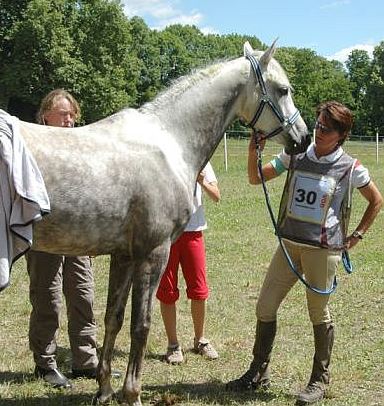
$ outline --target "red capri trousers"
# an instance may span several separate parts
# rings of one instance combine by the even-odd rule
[[[166,304],[173,304],[179,299],[178,278],[178,269],[180,263],[187,288],[186,290],[188,299],[199,300],[204,300],[208,298],[209,292],[206,275],[206,265],[204,240],[202,231],[188,232],[183,233],[171,247],[168,263],[159,285],[156,296],[160,301]]]

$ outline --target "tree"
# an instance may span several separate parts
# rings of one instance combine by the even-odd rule
[[[135,68],[137,60],[128,51],[132,42],[129,28],[129,23],[119,2],[104,0],[30,0],[19,19],[13,18],[9,28],[8,40],[10,55],[3,67],[0,85],[0,92],[29,103],[36,108],[44,94],[56,87],[64,87],[78,98],[82,106],[84,123],[94,121],[112,113],[124,106],[135,103],[138,72]]]
[[[57,79],[59,67],[71,68],[73,64],[71,54],[73,50],[73,41],[68,28],[64,23],[64,15],[68,16],[64,11],[64,2],[58,1],[55,7],[52,2],[44,0],[35,0],[29,2],[23,13],[22,18],[15,20],[9,31],[10,54],[6,64],[3,68],[1,83],[5,93],[11,97],[15,96],[32,104],[37,105],[44,92],[53,88],[53,81],[60,82],[60,75]]]
[[[365,133],[370,130],[368,125],[369,121],[367,116],[368,112],[366,108],[366,100],[368,84],[370,80],[372,65],[368,53],[363,50],[353,50],[349,56],[346,62],[352,95],[354,97],[355,105],[354,115],[355,117],[354,132],[360,134]]]
[[[243,43],[248,40],[255,49],[263,50],[267,47],[256,37],[233,34],[223,36],[216,34],[204,35],[197,27],[177,24],[160,31],[150,30],[140,17],[126,18],[120,0],[1,0],[0,21],[0,105],[9,106],[13,100],[19,110],[23,102],[35,110],[44,94],[56,87],[64,87],[78,98],[82,106],[84,122],[92,122],[127,106],[137,107],[150,100],[161,90],[177,78],[216,60],[234,58],[243,55]],[[276,56],[286,71],[295,91],[295,102],[308,126],[313,127],[315,108],[322,101],[333,99],[343,102],[355,111],[355,130],[367,131],[377,127],[383,128],[384,84],[384,47],[383,43],[375,49],[374,61],[370,62],[367,54],[362,51],[353,51],[347,62],[348,72],[340,62],[326,60],[310,49],[278,48]],[[238,122],[235,128],[242,128]]]
[[[18,1],[10,0],[2,0],[0,10],[0,107],[5,108],[7,107],[9,100],[9,95],[4,86],[1,86],[1,84],[4,79],[4,70],[9,62],[13,49],[13,42],[10,35],[12,28],[16,22],[20,20],[22,17],[28,2],[28,0],[22,0]]]
[[[161,69],[161,81],[163,86],[168,86],[172,80],[188,73],[195,67],[201,64],[202,33],[196,27],[190,26],[183,26],[179,24],[175,24],[164,29],[164,30],[157,33],[158,47],[160,51]]]
[[[367,114],[369,122],[368,124],[372,133],[379,131],[382,135],[384,132],[384,40],[379,45],[375,47],[371,73],[370,80],[368,83],[366,101]]]
[[[130,29],[130,33],[133,40],[129,50],[130,54],[135,57],[137,65],[136,68],[138,76],[136,84],[136,88],[137,96],[135,106],[137,107],[150,100],[155,96],[162,87],[161,74],[161,59],[160,50],[157,44],[157,32],[150,30],[142,19],[138,17],[134,17],[129,21]]]
[[[282,65],[286,71],[294,90],[294,97],[296,106],[298,107],[304,120],[307,124],[309,128],[313,128],[315,119],[315,109],[318,104],[327,100],[337,100],[352,107],[354,103],[346,73],[341,64],[335,61],[329,61],[309,49],[290,48],[279,48],[276,57]]]
[[[140,72],[138,68],[139,62],[137,56],[132,50],[135,41],[131,34],[131,26],[123,11],[120,2],[104,0],[84,0],[77,2],[77,12],[71,28],[72,32],[71,36],[74,40],[77,71],[72,75],[67,75],[66,80],[82,101],[86,122],[92,122],[111,114],[127,106],[135,106],[138,97],[137,88]]]
[[[364,50],[360,50],[356,49],[351,52],[346,62],[346,66],[348,70],[348,76],[351,83],[351,88],[352,94],[356,101],[361,101],[364,97],[367,90],[367,86],[371,72],[371,62],[368,53]]]

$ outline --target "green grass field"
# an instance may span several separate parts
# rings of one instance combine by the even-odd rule
[[[166,348],[166,339],[157,302],[155,304],[152,324],[142,378],[143,385],[142,402],[149,405],[295,405],[295,395],[307,382],[311,370],[313,351],[312,328],[307,314],[304,287],[298,283],[292,290],[280,309],[277,336],[271,363],[272,371],[272,387],[268,393],[233,394],[225,392],[223,384],[243,373],[249,364],[255,327],[255,306],[259,290],[270,259],[276,246],[276,241],[266,209],[261,187],[257,188],[248,185],[246,172],[247,144],[246,140],[229,140],[228,172],[224,168],[223,144],[221,144],[212,159],[222,194],[222,200],[217,206],[206,199],[206,210],[209,226],[205,234],[207,250],[208,273],[211,291],[208,307],[206,334],[219,352],[220,359],[209,362],[192,353],[193,333],[188,301],[183,288],[178,307],[178,325],[179,337],[185,351],[186,362],[179,366],[169,366],[160,359]],[[324,405],[341,406],[384,405],[384,375],[383,371],[384,351],[384,287],[382,231],[384,227],[384,216],[382,212],[371,230],[351,254],[355,272],[348,276],[341,268],[338,273],[339,286],[331,299],[331,309],[336,327],[336,338],[331,366],[332,380]],[[0,294],[0,406],[90,405],[97,388],[96,381],[74,380],[74,390],[67,392],[54,390],[33,379],[33,359],[28,347],[28,325],[30,309],[28,294],[28,280],[23,259],[14,266],[11,286]],[[107,291],[109,257],[98,257],[93,261],[97,288],[95,308],[98,325],[98,341],[102,345],[104,313]],[[384,166],[382,162],[376,163],[375,148],[373,144],[348,143],[345,149],[361,160],[369,169],[380,190],[384,191]],[[128,306],[124,325],[116,343],[113,368],[125,372],[129,348],[129,324],[130,306]],[[71,371],[70,355],[64,310],[59,338],[58,359],[63,373]],[[284,180],[283,176],[268,184],[272,202],[277,207]],[[355,225],[365,206],[364,202],[357,191],[354,196],[354,210],[351,227]],[[267,146],[264,158],[266,163],[279,148],[272,144]],[[119,390],[123,382],[122,378],[113,380],[115,389]],[[384,148],[380,147],[380,158],[384,159]]]

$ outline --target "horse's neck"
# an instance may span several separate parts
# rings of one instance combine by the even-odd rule
[[[180,80],[167,91],[158,97],[155,101],[143,107],[143,111],[148,111],[157,115],[166,129],[173,134],[182,148],[185,159],[195,170],[199,170],[204,163],[210,158],[228,126],[234,119],[238,109],[236,105],[240,94],[249,76],[249,65],[242,57],[233,61],[213,65],[194,74]]]

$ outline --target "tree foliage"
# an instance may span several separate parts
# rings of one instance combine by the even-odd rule
[[[197,27],[177,24],[168,27],[161,31],[151,30],[140,17],[129,18],[124,14],[121,2],[116,0],[2,0],[0,11],[0,106],[6,107],[16,100],[16,107],[24,103],[36,109],[42,97],[53,88],[64,87],[75,95],[82,105],[84,122],[92,122],[108,115],[126,106],[137,107],[150,100],[176,78],[213,61],[233,58],[242,55],[244,42],[249,41],[255,49],[266,49],[265,45],[257,37],[234,34],[229,35],[203,34]],[[384,98],[384,42],[375,48],[373,61],[364,50],[351,52],[345,67],[337,61],[329,61],[309,49],[279,48],[276,56],[286,71],[295,91],[295,101],[309,127],[313,125],[315,107],[322,101],[333,99],[343,102],[354,110],[357,130],[368,134],[378,130],[384,132],[383,114]]]
[[[132,42],[130,31],[130,24],[118,2],[113,2],[102,0],[30,0],[26,5],[20,18],[15,19],[8,30],[9,56],[7,63],[1,66],[0,91],[9,98],[16,97],[36,107],[46,93],[56,87],[66,88],[78,98],[83,108],[84,121],[90,122],[112,113],[126,105],[132,103],[136,98],[136,84],[138,79],[137,58],[128,51]]]
[[[377,131],[382,135],[384,132],[384,42],[382,42],[374,49],[374,56],[371,67],[370,79],[368,83],[367,90],[366,101],[365,105],[368,111],[369,128],[373,133]]]
[[[353,101],[346,73],[341,65],[327,60],[317,55],[314,51],[308,49],[282,48],[278,50],[276,57],[279,61],[286,71],[294,90],[295,103],[301,112],[303,118],[307,123],[309,127],[313,127],[315,118],[315,109],[318,104],[326,100],[337,100],[353,107]]]
[[[366,133],[369,128],[368,121],[369,123],[368,111],[365,106],[367,94],[368,85],[371,75],[371,62],[368,53],[363,50],[353,50],[346,61],[346,66],[348,70],[348,75],[351,91],[355,104],[355,132],[360,133]]]

